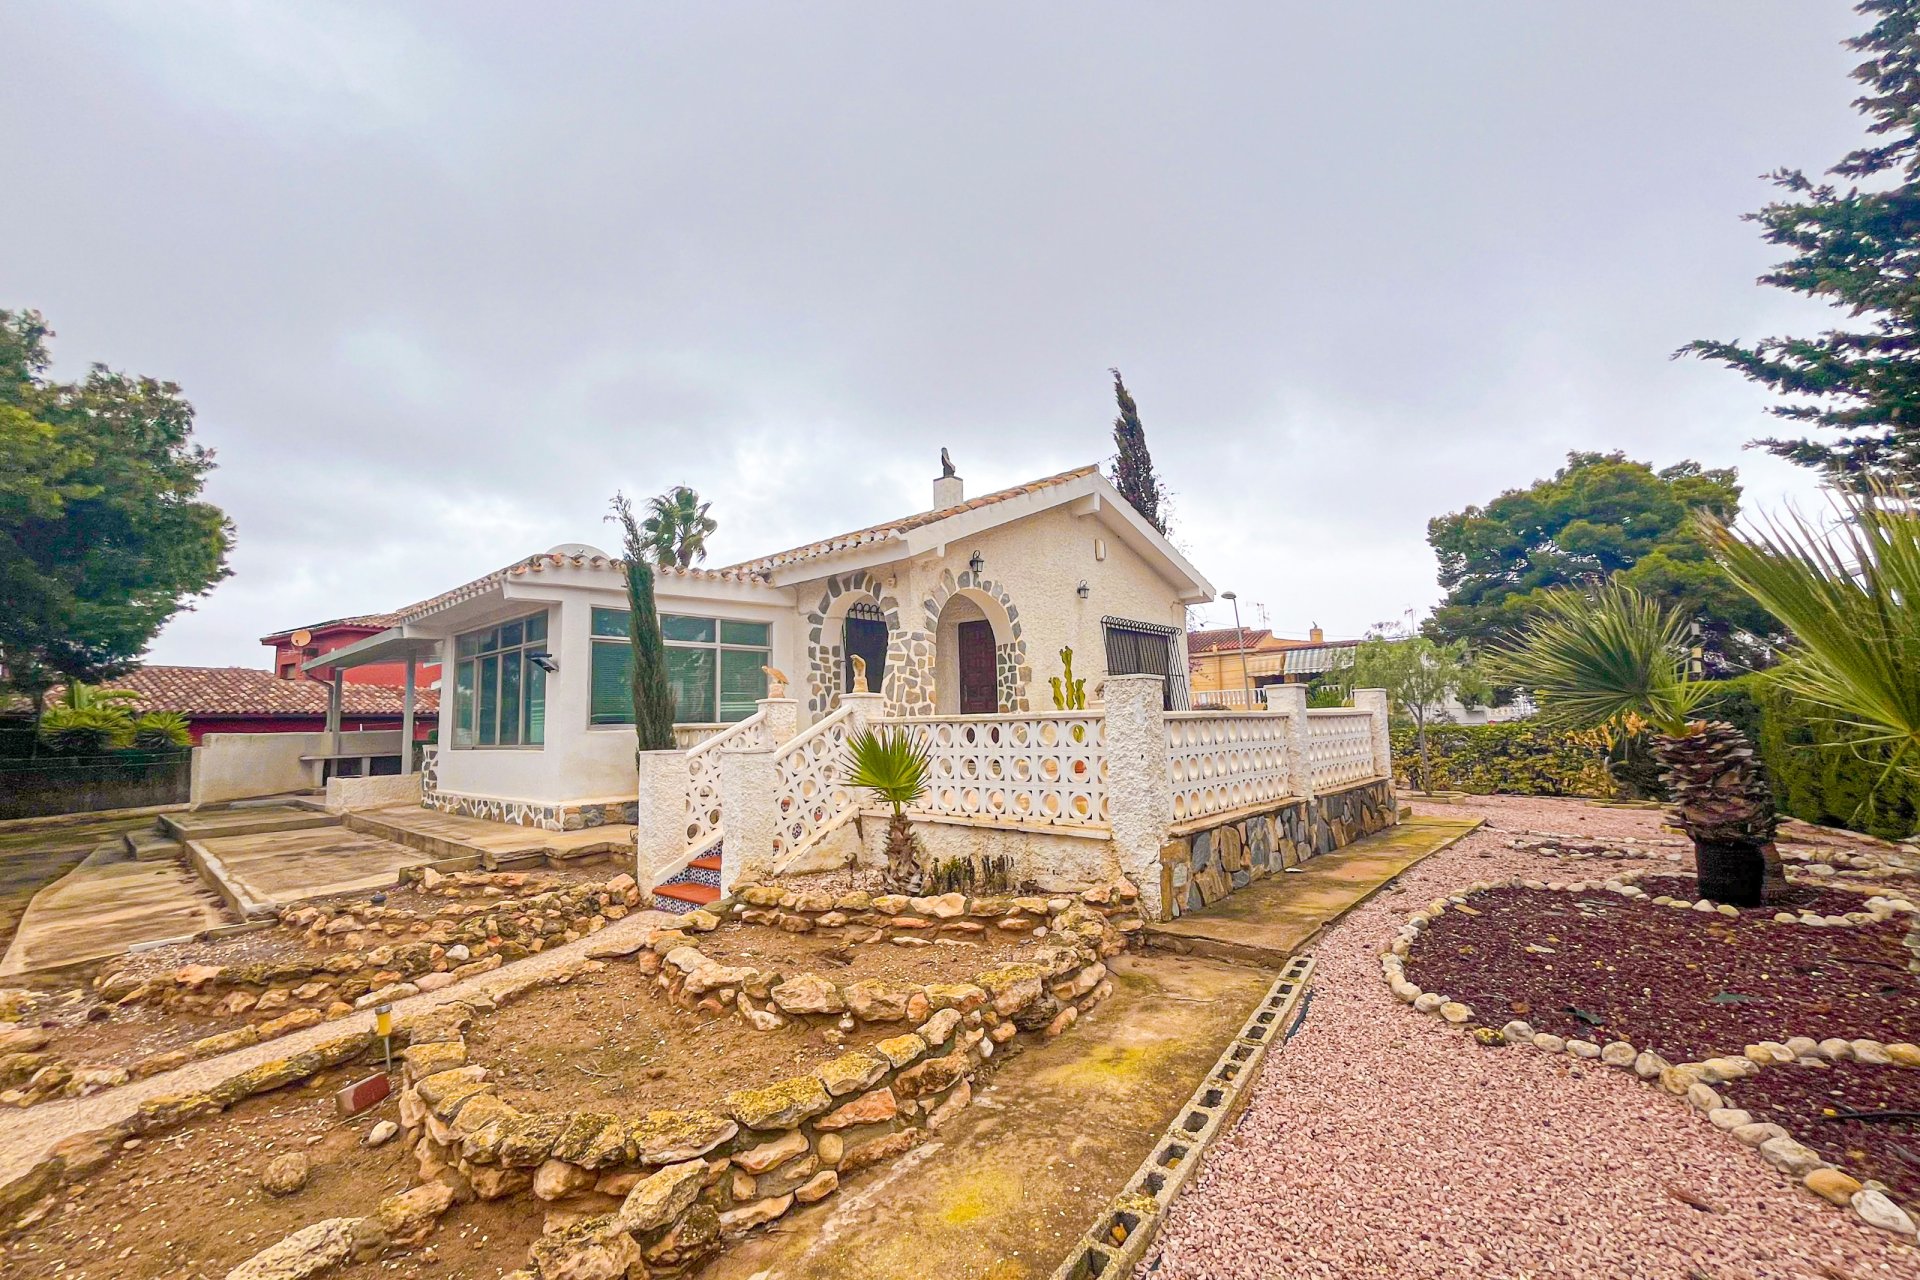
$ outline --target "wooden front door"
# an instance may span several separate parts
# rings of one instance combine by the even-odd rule
[[[961,714],[992,714],[998,711],[995,643],[990,621],[979,620],[959,623],[957,627],[958,660]]]

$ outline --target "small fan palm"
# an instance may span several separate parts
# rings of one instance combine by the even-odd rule
[[[1818,528],[1796,513],[1782,520],[1766,520],[1754,533],[1735,533],[1720,521],[1704,521],[1710,544],[1731,578],[1788,626],[1797,645],[1769,676],[1840,726],[1859,734],[1863,745],[1885,751],[1890,765],[1920,779],[1920,513],[1909,501],[1886,491],[1836,494],[1843,521],[1831,530]]]
[[[684,485],[680,485],[648,500],[648,513],[641,525],[655,564],[663,568],[687,568],[706,557],[705,539],[717,530],[717,522],[708,513],[710,503],[702,503],[696,490]]]
[[[1694,718],[1711,687],[1689,675],[1683,619],[1629,587],[1607,584],[1589,593],[1564,588],[1546,594],[1541,615],[1490,661],[1496,679],[1535,689],[1545,718],[1576,729],[1618,725],[1640,716],[1654,729],[1650,745],[1672,797],[1674,822],[1694,842],[1696,871],[1702,897],[1736,905],[1756,905],[1784,884],[1773,842],[1776,817],[1771,791],[1760,771],[1754,747],[1736,727],[1721,721]]]
[[[854,736],[848,744],[852,764],[848,784],[868,790],[891,807],[886,847],[886,875],[889,888],[896,892],[919,894],[924,888],[926,877],[920,861],[918,843],[904,811],[926,794],[932,766],[926,749],[905,731],[897,728],[876,732],[870,728]]]
[[[139,700],[140,694],[133,689],[111,688],[72,680],[65,688],[61,705],[76,711],[115,707],[119,704]]]

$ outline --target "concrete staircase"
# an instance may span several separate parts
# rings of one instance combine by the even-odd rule
[[[669,880],[654,887],[652,893],[654,909],[674,914],[685,914],[707,906],[720,898],[721,850],[717,848],[693,860],[687,868]]]

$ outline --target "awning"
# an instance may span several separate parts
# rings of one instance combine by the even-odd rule
[[[392,628],[323,654],[302,664],[303,671],[322,677],[334,670],[344,670],[373,664],[405,662],[410,657],[417,661],[438,660],[441,638],[408,633],[408,629],[402,626]]]

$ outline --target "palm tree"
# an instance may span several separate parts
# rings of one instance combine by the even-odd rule
[[[848,745],[852,764],[848,784],[866,789],[891,806],[886,845],[886,882],[891,891],[910,894],[923,892],[927,876],[920,863],[918,843],[904,811],[926,792],[931,769],[928,752],[903,729],[891,728],[877,733],[869,728],[854,736]]]
[[[1751,742],[1733,725],[1693,715],[1711,694],[1711,686],[1690,674],[1684,619],[1628,586],[1608,583],[1588,593],[1565,587],[1545,594],[1540,615],[1491,661],[1496,680],[1521,684],[1537,691],[1545,718],[1574,728],[1617,725],[1636,715],[1652,726],[1651,748],[1673,801],[1672,821],[1694,842],[1696,874],[1701,897],[1738,906],[1756,906],[1785,883],[1773,845],[1776,817],[1772,795]]]
[[[1790,628],[1797,644],[1769,677],[1825,714],[1834,724],[1859,735],[1861,745],[1884,752],[1889,766],[1920,778],[1920,513],[1909,500],[1884,490],[1835,494],[1843,521],[1832,530],[1821,530],[1796,513],[1783,520],[1767,520],[1757,532],[1739,535],[1717,520],[1704,521],[1709,541],[1730,577]]]
[[[76,711],[91,710],[116,707],[119,703],[137,701],[141,695],[136,690],[92,685],[76,680],[69,682],[64,691],[62,705]]]
[[[706,557],[705,539],[717,529],[717,521],[708,515],[709,503],[703,503],[694,489],[684,485],[677,485],[666,492],[649,499],[647,515],[641,524],[650,554],[658,567],[685,569]]]

